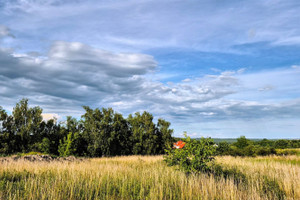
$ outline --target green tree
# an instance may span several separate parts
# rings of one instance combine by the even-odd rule
[[[153,116],[149,113],[145,111],[144,111],[142,115],[139,112],[135,113],[135,116],[129,115],[128,119],[127,119],[130,125],[130,129],[132,133],[133,147],[133,154],[137,154],[146,155],[155,154],[159,153],[160,147],[159,143],[157,143],[159,137],[158,137],[155,124],[153,122]]]
[[[248,139],[247,140],[245,136],[242,136],[236,140],[238,141],[234,143],[235,146],[241,149],[242,149],[246,147],[251,144],[253,143]]]
[[[51,141],[47,138],[43,138],[43,139],[39,146],[39,150],[43,153],[50,154],[51,152]]]
[[[94,110],[86,106],[84,108],[86,112],[82,117],[84,126],[84,136],[88,142],[88,151],[91,156],[108,156],[119,155],[124,152],[123,145],[128,144],[121,140],[125,139],[126,141],[128,133],[127,123],[120,114],[115,114],[112,108],[102,108],[102,110],[96,109]]]
[[[58,150],[60,156],[71,156],[69,155],[81,156],[86,155],[87,151],[87,144],[83,136],[83,130],[84,130],[82,122],[70,116],[68,116],[67,119],[64,124],[65,125],[60,128],[60,136],[63,136],[63,139],[60,139]]]
[[[230,146],[228,142],[224,141],[223,141],[219,143],[216,149],[217,154],[220,155],[227,155],[229,154]]]
[[[60,129],[61,129],[60,125],[57,124],[55,119],[51,119],[47,121],[43,121],[40,125],[40,136],[39,141],[41,141],[41,139],[43,144],[39,143],[38,144],[37,146],[42,147],[40,146],[45,144],[44,141],[46,137],[50,142],[48,143],[49,147],[49,148],[47,151],[47,153],[57,155],[58,153],[58,151],[59,141],[65,137],[66,136],[65,134],[61,135],[61,133],[62,133]],[[41,149],[40,147],[41,151],[43,151],[46,149]],[[66,131],[67,133],[67,130]]]
[[[166,153],[165,152],[165,149],[170,148],[168,147],[172,146],[173,140],[172,136],[173,132],[173,129],[170,129],[170,127],[171,123],[166,121],[165,120],[160,118],[157,123],[158,137],[159,135],[157,142],[159,145],[159,149],[157,153],[162,154]]]
[[[128,155],[132,153],[132,145],[131,138],[132,136],[127,122],[126,119],[124,119],[122,115],[118,113],[114,113],[113,117],[112,130],[111,135],[109,139],[109,142],[111,155]]]
[[[257,142],[258,145],[265,147],[270,147],[274,146],[274,141],[269,140],[265,138],[262,140]]]
[[[14,133],[13,130],[14,123],[13,118],[12,116],[8,115],[2,107],[0,107],[0,154],[6,154],[4,155],[10,154],[16,152],[18,147],[16,144],[16,138]]]
[[[24,152],[32,150],[31,149],[31,145],[33,145],[36,141],[36,136],[39,135],[39,126],[42,121],[42,110],[40,107],[36,107],[30,108],[28,105],[28,99],[22,99],[19,103],[18,102],[12,112],[13,120],[14,122],[12,127],[11,127],[13,131],[16,136],[17,144],[20,148],[19,150]]]
[[[58,148],[59,155],[62,156],[67,156],[74,155],[74,154],[76,150],[74,146],[74,135],[71,131],[63,141],[62,139]]]
[[[288,148],[289,147],[289,143],[288,140],[281,139],[276,141],[275,142],[275,148],[284,149],[284,148]]]
[[[82,121],[84,129],[83,134],[83,136],[87,142],[88,146],[87,147],[87,151],[90,157],[91,156],[102,156],[101,145],[99,137],[100,137],[100,123],[103,117],[102,113],[98,108],[94,110],[87,106],[83,106],[84,110],[85,108],[85,113],[82,117]]]

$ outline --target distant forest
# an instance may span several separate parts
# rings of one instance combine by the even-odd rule
[[[248,139],[244,136],[240,136],[242,137],[237,138],[235,142],[230,142],[233,140],[226,140],[220,141],[217,143],[217,147],[216,149],[217,155],[221,155],[244,156],[254,156],[261,155],[259,156],[272,155],[300,155],[300,150],[296,149],[300,147],[300,140],[289,140],[285,139],[271,140],[265,139],[257,140],[259,139],[252,140]]]
[[[45,121],[42,116],[42,108],[38,107],[29,107],[28,103],[28,99],[23,99],[14,106],[11,116],[0,106],[0,155],[8,155],[20,152],[24,153],[31,152],[41,152],[47,154],[63,156],[70,156],[68,155],[95,157],[105,156],[128,155],[136,154],[143,155],[148,155],[163,154],[166,147],[172,145],[173,140],[172,135],[173,131],[170,127],[170,123],[162,119],[158,119],[157,123],[153,123],[153,115],[147,112],[131,114],[125,119],[120,113],[115,112],[112,108],[92,109],[87,106],[83,106],[85,112],[79,120],[70,116],[68,116],[65,122],[58,123],[53,119]]]

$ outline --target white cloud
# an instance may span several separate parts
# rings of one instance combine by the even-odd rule
[[[93,48],[79,43],[56,42],[52,46],[47,57],[39,59],[26,54],[20,55],[1,50],[0,55],[1,64],[0,69],[0,84],[3,89],[2,96],[17,100],[23,97],[28,97],[36,103],[41,103],[46,106],[57,105],[59,114],[74,106],[78,109],[82,105],[89,103],[93,105],[97,105],[115,96],[120,99],[131,91],[140,90],[143,82],[142,75],[147,73],[156,67],[156,63],[151,56],[142,54],[116,53]],[[53,111],[50,107],[48,111]],[[0,101],[4,103],[9,101]]]
[[[52,113],[42,113],[43,120],[47,121],[52,119],[55,120],[59,120],[61,118],[58,114]]]

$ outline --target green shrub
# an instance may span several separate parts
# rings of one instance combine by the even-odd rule
[[[276,151],[275,151],[277,155],[300,155],[300,150],[298,149],[276,149]]]
[[[269,196],[270,199],[275,197],[277,199],[281,200],[285,199],[286,195],[285,193],[280,187],[278,183],[275,179],[272,179],[266,176],[264,176],[261,191]]]
[[[245,174],[244,174],[239,170],[235,167],[235,168],[226,169],[220,165],[214,165],[211,170],[211,174],[213,174],[215,178],[225,178],[223,179],[233,178],[235,184],[240,185],[238,184],[243,184],[245,187],[248,183],[248,180]]]
[[[188,173],[205,172],[210,171],[211,165],[212,167],[211,163],[214,159],[213,155],[215,154],[215,147],[212,139],[207,138],[201,138],[200,140],[196,140],[192,139],[188,136],[185,140],[186,144],[183,149],[174,149],[170,148],[166,151],[167,155],[164,156],[164,160],[170,165],[177,165],[186,172]]]
[[[229,143],[225,141],[224,142],[220,142],[217,147],[216,150],[216,155],[228,155],[228,154],[230,147]]]
[[[269,147],[257,147],[256,151],[256,155],[262,156],[273,155],[271,154],[276,154],[276,152],[275,148]]]

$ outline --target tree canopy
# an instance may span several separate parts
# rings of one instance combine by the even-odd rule
[[[131,114],[126,119],[121,114],[116,112],[111,108],[93,109],[87,106],[83,106],[85,113],[78,119],[68,116],[65,121],[59,123],[54,119],[44,121],[42,115],[42,110],[39,106],[29,108],[28,99],[22,99],[14,108],[11,116],[0,106],[0,154],[10,154],[20,152],[24,152],[37,151],[49,154],[64,156],[74,155],[77,156],[88,156],[93,157],[137,154],[146,155],[164,153],[164,149],[173,142],[172,135],[173,131],[170,127],[170,123],[161,118],[155,124],[153,120],[153,115],[147,112]]]

